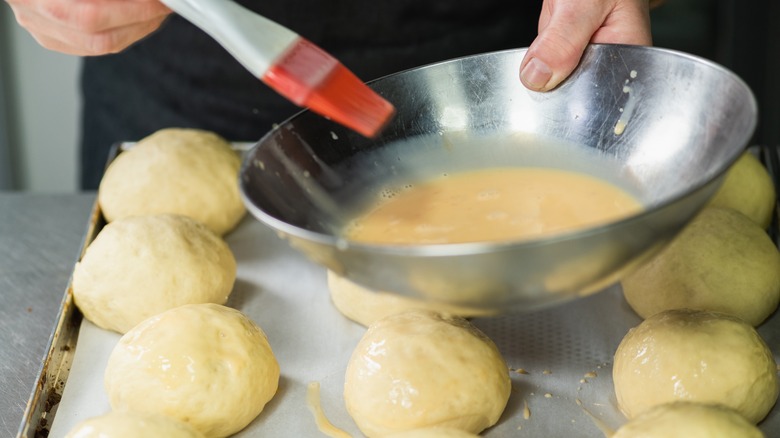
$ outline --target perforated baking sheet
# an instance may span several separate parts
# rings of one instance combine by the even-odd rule
[[[323,410],[335,425],[356,437],[362,436],[345,409],[342,396],[344,375],[349,357],[365,329],[340,315],[330,303],[324,270],[293,250],[270,229],[248,216],[226,239],[238,262],[237,280],[228,305],[244,312],[264,329],[280,364],[282,376],[277,394],[257,419],[236,436],[243,437],[276,436],[322,437],[306,404],[306,389],[309,382],[320,381]],[[641,321],[625,303],[618,285],[601,293],[556,307],[531,313],[476,319],[472,321],[495,341],[511,369],[513,388],[508,405],[498,424],[482,434],[491,437],[604,437],[604,430],[615,429],[625,421],[616,407],[611,378],[612,355],[625,333]],[[33,393],[20,435],[62,437],[80,421],[108,412],[110,408],[103,386],[103,373],[108,357],[120,336],[98,328],[82,318],[67,291],[64,298],[61,315],[56,323],[49,354],[44,364],[40,385]],[[776,313],[758,329],[773,352],[776,362],[780,356],[780,316]],[[780,436],[780,408],[776,406],[760,426],[768,438]],[[776,180],[780,174],[777,148],[755,148]],[[99,209],[95,204],[83,247],[88,245],[103,225]],[[770,231],[777,244],[780,237],[778,221],[776,216]],[[238,150],[246,149],[249,144],[236,144]]]
[[[349,356],[365,329],[340,315],[330,303],[324,270],[292,250],[269,229],[248,217],[226,238],[238,261],[237,283],[228,304],[245,312],[266,331],[281,367],[282,376],[278,393],[258,418],[237,436],[245,437],[268,436],[323,437],[305,403],[306,385],[313,380],[321,383],[323,409],[333,423],[356,437],[362,436],[345,410],[342,395],[344,375]],[[618,288],[614,287],[599,294],[557,307],[537,312],[474,320],[475,324],[496,342],[511,369],[529,373],[512,372],[513,389],[508,406],[498,425],[485,432],[485,436],[541,437],[556,436],[604,437],[595,418],[611,429],[624,421],[616,409],[611,380],[612,355],[624,334],[641,321],[626,305]],[[79,421],[108,412],[110,408],[102,384],[102,377],[107,359],[119,335],[102,330],[84,320],[81,327],[72,368],[49,436],[61,437]],[[775,315],[759,329],[777,356],[780,351],[780,317]],[[780,436],[780,416],[777,407],[761,425],[767,436]],[[526,403],[531,416],[523,418]]]

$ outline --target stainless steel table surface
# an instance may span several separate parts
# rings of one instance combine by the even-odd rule
[[[49,195],[6,192],[0,192],[0,437],[16,436],[22,421],[25,407],[37,381],[63,296],[86,233],[90,212],[95,199],[95,193],[64,195]]]

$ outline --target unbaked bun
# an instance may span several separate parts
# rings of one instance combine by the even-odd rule
[[[370,326],[354,351],[347,368],[344,393],[347,410],[363,433],[370,437],[379,437],[410,430],[434,427],[456,428],[473,433],[478,433],[497,422],[505,407],[510,393],[510,380],[507,366],[493,342],[463,318],[427,311],[411,311],[382,318]]]
[[[637,314],[644,318],[665,310],[686,308],[731,314],[755,326],[759,325],[776,310],[780,301],[780,252],[766,232],[742,213],[728,208],[708,207],[692,220],[674,240],[654,258],[622,279],[622,288],[626,301]]]
[[[137,438],[141,437],[154,438],[204,438],[204,435],[187,424],[172,418],[143,412],[129,411],[114,411],[104,415],[88,419],[78,423],[64,438]]]
[[[745,151],[740,157],[727,171],[721,186],[710,201],[708,205],[735,209],[744,214],[765,230],[769,227],[776,207],[777,198],[772,176],[758,158],[749,151]]]
[[[193,304],[174,308],[144,321],[122,337],[110,356],[105,372],[105,386],[112,408],[116,410],[135,410],[166,415],[188,423],[208,437],[224,437],[235,433],[247,426],[261,411],[277,390],[280,373],[279,367],[264,332],[247,317],[237,310],[214,304]]]
[[[245,208],[241,199],[238,184],[238,175],[241,163],[239,156],[224,139],[211,132],[193,129],[170,129],[161,130],[141,140],[128,150],[119,154],[106,170],[98,189],[98,201],[104,216],[108,222],[125,217],[138,215],[168,213],[185,215],[200,221],[221,235],[233,229],[245,214]]]
[[[644,412],[619,428],[611,438],[764,438],[763,434],[758,428],[732,409],[721,405],[707,404],[680,401],[656,406]]]
[[[495,312],[490,310],[460,306],[403,296],[398,294],[367,289],[329,270],[327,275],[327,279],[331,300],[337,310],[350,319],[362,325],[367,326],[384,317],[412,310],[430,310],[465,317],[487,315]]]
[[[150,316],[184,304],[212,302],[220,304],[225,303],[231,292],[236,276],[236,262],[228,245],[211,230],[189,217],[174,215],[151,215],[130,217],[115,221],[105,226],[87,249],[81,261],[76,265],[73,276],[73,291],[75,302],[86,318],[101,327],[123,333]]]
[[[719,313],[684,310],[673,310],[656,314],[629,331],[620,344],[615,354],[613,378],[618,405],[621,411],[630,419],[655,406],[680,400],[720,404],[733,408],[754,424],[766,416],[778,397],[777,366],[770,350],[752,326],[735,317]]]

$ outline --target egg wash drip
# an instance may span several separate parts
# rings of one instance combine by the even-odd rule
[[[512,167],[460,172],[408,185],[390,196],[386,195],[347,225],[344,235],[349,240],[367,243],[402,244],[438,244],[533,239],[606,223],[640,212],[643,208],[636,199],[620,188],[597,178],[580,173],[548,168],[518,168]]]

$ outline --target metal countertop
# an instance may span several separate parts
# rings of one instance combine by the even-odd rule
[[[35,386],[45,355],[62,299],[84,238],[92,206],[95,201],[95,193],[64,195],[47,195],[9,192],[0,192],[0,436],[15,436],[22,421],[26,404]]]

